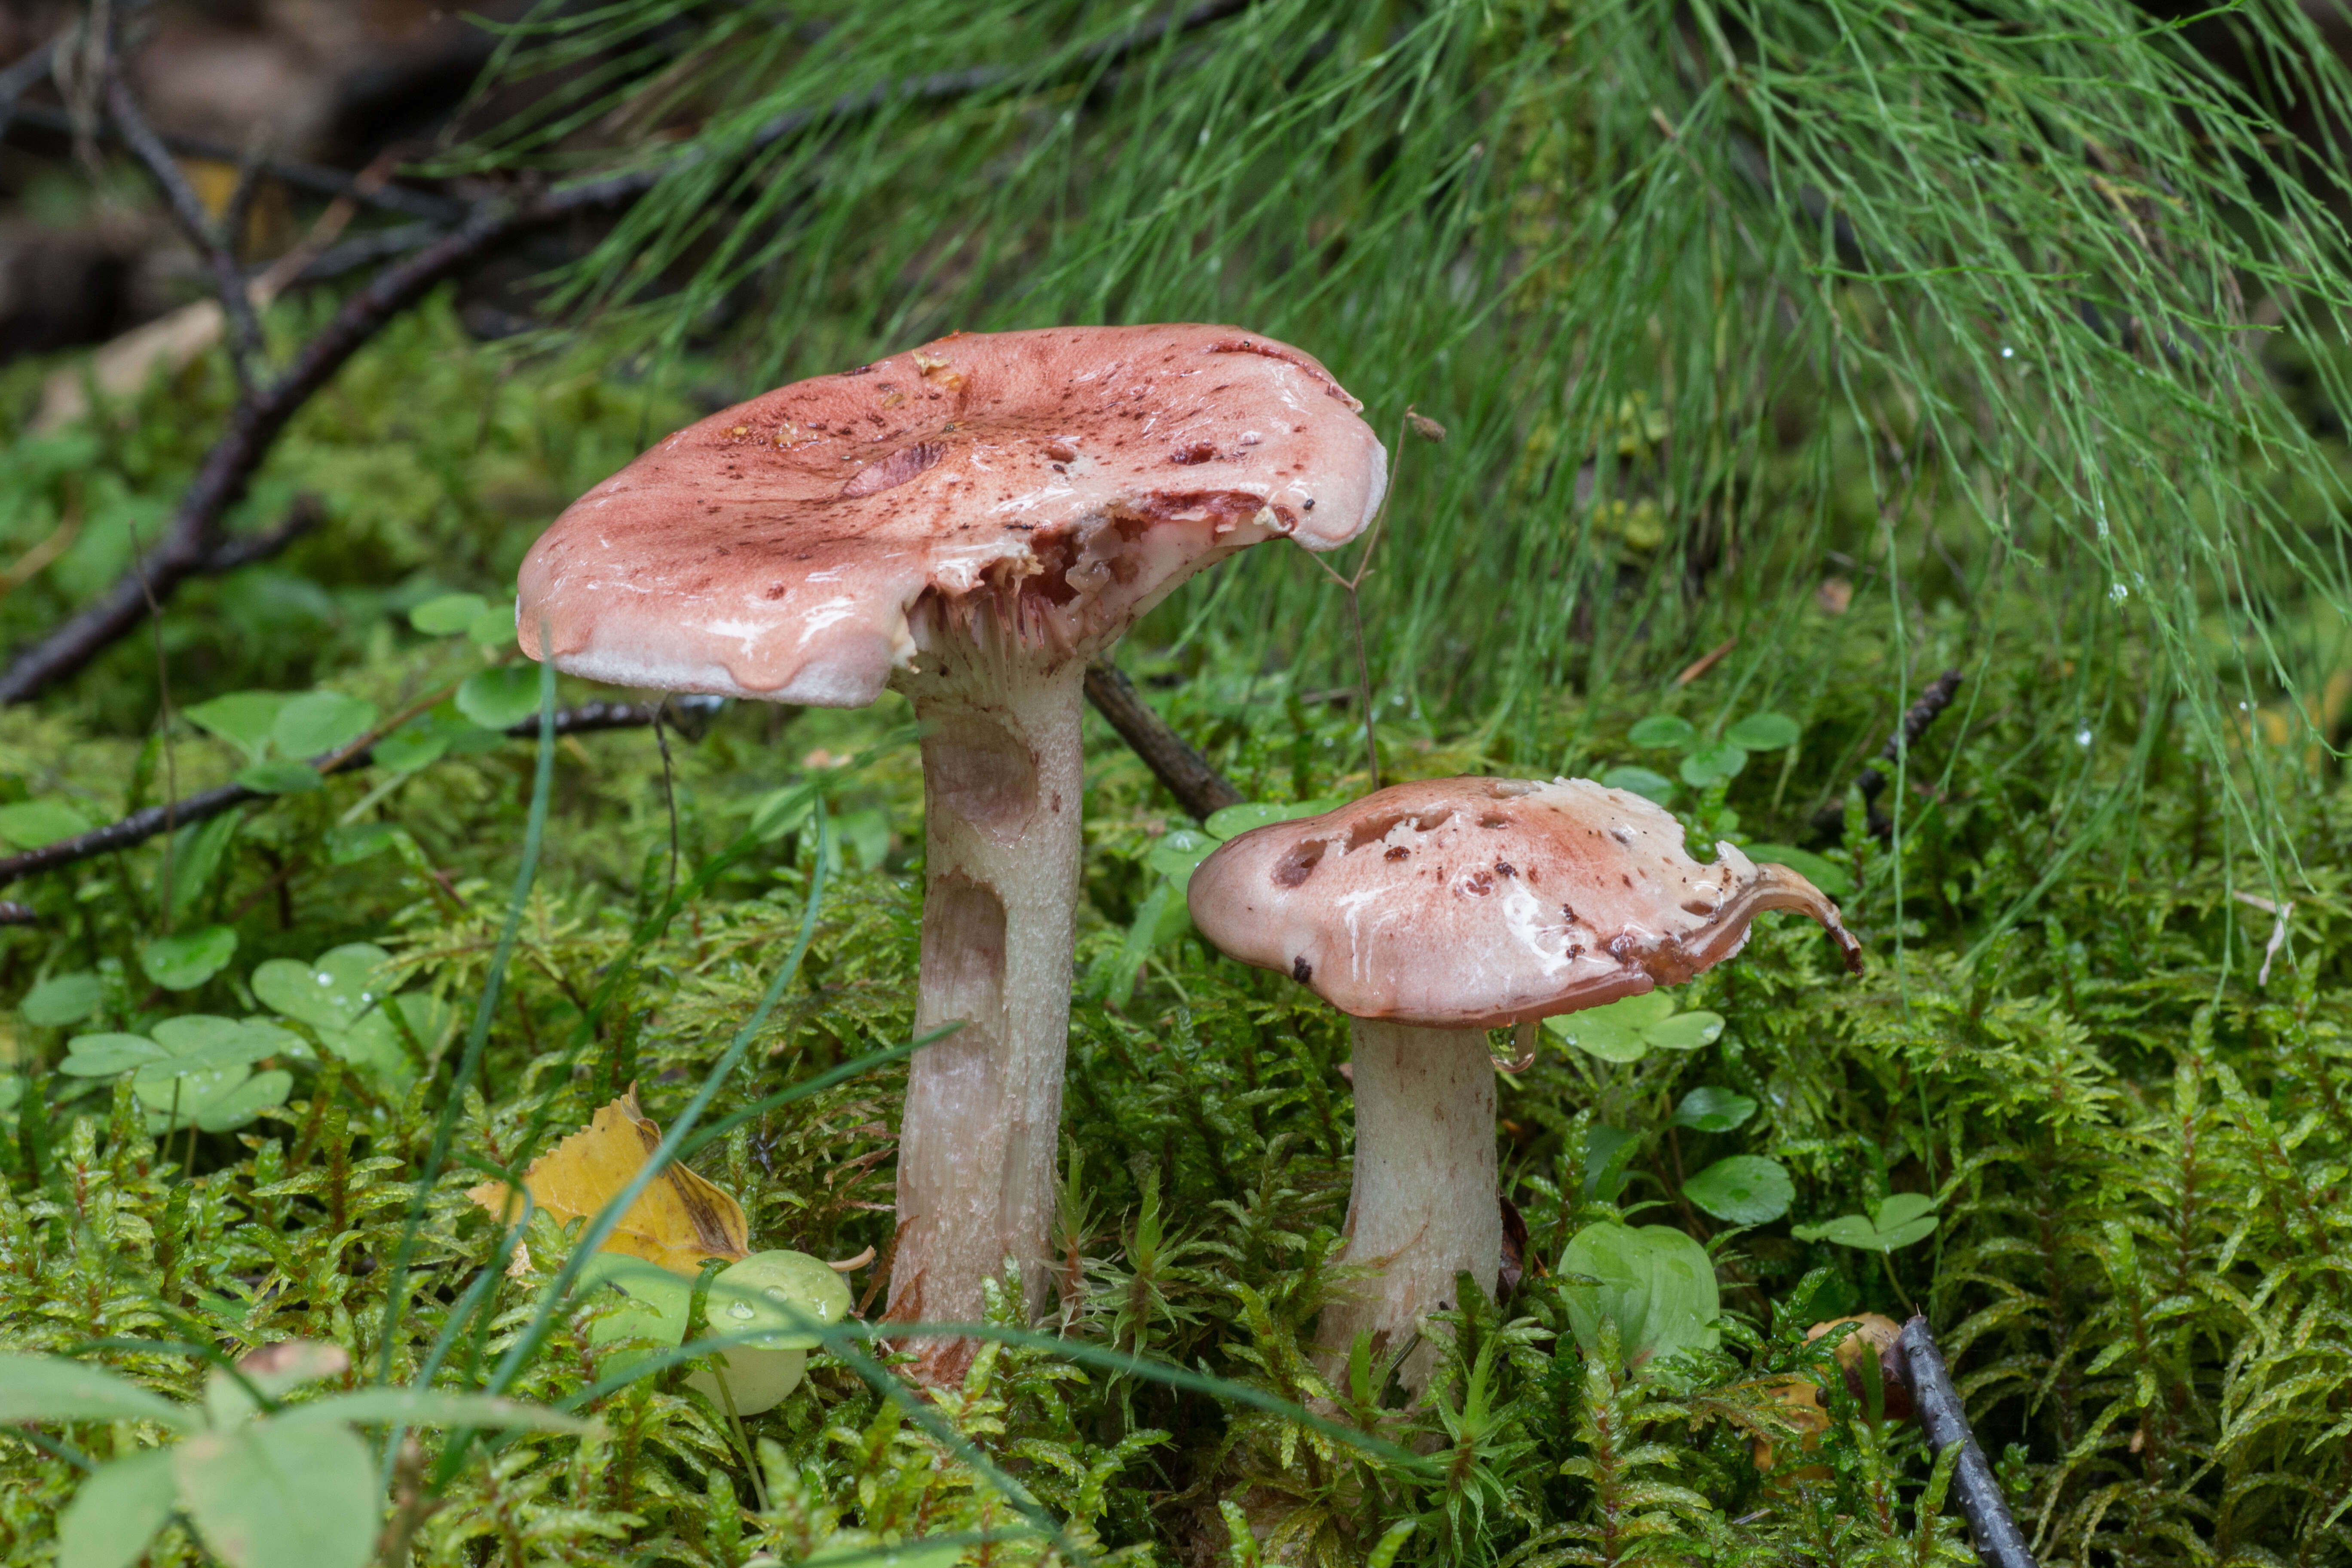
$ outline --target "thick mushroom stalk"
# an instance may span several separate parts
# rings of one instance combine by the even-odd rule
[[[1821,921],[1857,973],[1861,951],[1832,904],[1799,874],[1721,843],[1711,865],[1686,854],[1680,823],[1646,799],[1589,782],[1455,778],[1394,785],[1322,816],[1267,826],[1234,838],[1203,861],[1192,877],[1187,899],[1195,925],[1227,955],[1288,973],[1354,1018],[1357,1162],[1345,1261],[1386,1260],[1377,1279],[1329,1305],[1317,1336],[1335,1366],[1360,1331],[1395,1338],[1454,1297],[1455,1272],[1465,1269],[1490,1291],[1499,1272],[1500,1223],[1493,1136],[1493,1073],[1485,1031],[1598,1005],[1687,979],[1741,950],[1759,912],[1793,909]],[[1434,1353],[1422,1349],[1402,1369],[1409,1387],[1424,1385]]]
[[[856,370],[782,387],[677,433],[573,504],[533,548],[520,574],[520,626],[524,651],[596,679],[828,706],[864,706],[890,684],[909,697],[924,730],[928,858],[918,1027],[966,1026],[915,1057],[902,1129],[889,1317],[896,1322],[974,1321],[1004,1259],[1043,1263],[1050,1210],[1081,840],[1080,707],[1084,664],[1191,574],[1251,544],[1286,536],[1319,551],[1347,542],[1369,521],[1384,487],[1385,456],[1350,396],[1308,355],[1228,326],[1175,325],[955,335]],[[926,1345],[919,1376],[955,1378],[975,1346],[950,1340]],[[1048,1271],[1025,1269],[1032,1310],[1041,1303]]]
[[[1317,1335],[1328,1364],[1341,1364],[1359,1333],[1371,1333],[1376,1354],[1402,1343],[1428,1312],[1456,1307],[1457,1276],[1466,1270],[1490,1298],[1496,1287],[1503,1240],[1495,1139],[1496,1075],[1485,1030],[1440,1028],[1359,1017],[1351,1022],[1351,1068],[1356,1119],[1356,1154],[1342,1263],[1378,1265],[1378,1278],[1344,1287],[1320,1315]],[[1407,1356],[1399,1375],[1409,1389],[1424,1388],[1435,1361],[1435,1346],[1423,1342]]]

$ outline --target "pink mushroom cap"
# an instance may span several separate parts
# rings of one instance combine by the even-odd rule
[[[1771,909],[1797,910],[1822,922],[1857,973],[1862,952],[1832,903],[1804,878],[1780,865],[1757,863],[1726,842],[1710,866],[1688,856],[1680,822],[1646,798],[1585,780],[1525,781],[1469,777],[1400,784],[1320,816],[1269,825],[1239,836],[1205,858],[1191,877],[1187,899],[1194,923],[1223,952],[1252,964],[1287,972],[1347,1015],[1436,1027],[1495,1027],[1591,1007],[1685,980],[1741,950],[1755,915]]]
[[[520,573],[519,636],[524,652],[540,658],[542,621],[560,669],[612,683],[832,706],[863,706],[918,655],[914,622],[926,597],[956,606],[996,595],[1023,637],[1053,656],[1090,657],[1195,570],[1252,543],[1286,534],[1318,551],[1346,543],[1370,520],[1384,489],[1386,454],[1350,395],[1308,354],[1235,327],[1176,324],[953,335],[853,371],[795,382],[674,433],[572,504],[532,547]]]

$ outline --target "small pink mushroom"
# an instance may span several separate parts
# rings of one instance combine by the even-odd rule
[[[1862,952],[1832,902],[1801,876],[1720,843],[1712,866],[1686,854],[1680,822],[1645,798],[1589,782],[1455,778],[1393,785],[1326,815],[1259,827],[1221,847],[1192,873],[1187,900],[1197,928],[1229,956],[1288,973],[1351,1016],[1357,1141],[1346,1259],[1383,1261],[1378,1283],[1325,1309],[1318,1339],[1336,1360],[1362,1331],[1388,1342],[1412,1331],[1427,1312],[1454,1305],[1456,1274],[1465,1269],[1491,1294],[1502,1247],[1494,1137],[1495,1092],[1486,1030],[1577,1011],[1684,981],[1739,951],[1758,913],[1783,908],[1820,921],[1858,973]],[[1418,1391],[1435,1359],[1426,1345],[1408,1358],[1402,1375]]]

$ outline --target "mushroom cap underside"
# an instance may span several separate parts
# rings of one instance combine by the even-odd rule
[[[915,658],[927,629],[925,599],[951,614],[990,602],[1024,641],[1056,658],[1094,653],[1195,570],[1250,543],[1286,534],[1318,551],[1347,542],[1370,521],[1384,488],[1386,454],[1351,398],[1311,356],[1235,327],[1188,324],[952,335],[859,369],[779,387],[672,435],[574,502],[532,547],[520,573],[519,636],[524,652],[540,658],[542,624],[559,668],[614,683],[833,706],[862,706]]]
[[[1496,1026],[1591,1007],[1685,980],[1740,951],[1756,913],[1793,908],[1822,922],[1858,973],[1861,952],[1832,901],[1785,866],[1756,864],[1727,842],[1710,866],[1689,857],[1678,820],[1645,798],[1585,780],[1523,781],[1467,777],[1396,784],[1322,816],[1269,825],[1234,838],[1194,869],[1187,896],[1194,924],[1223,952],[1248,963],[1289,973],[1348,1015],[1442,1027]]]

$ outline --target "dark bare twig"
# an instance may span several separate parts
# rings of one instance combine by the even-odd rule
[[[1874,836],[1884,837],[1892,833],[1892,819],[1878,811],[1875,803],[1889,781],[1882,768],[1895,763],[1917,744],[1938,716],[1952,703],[1964,679],[1961,670],[1948,669],[1933,681],[1906,712],[1873,763],[1861,770],[1854,782],[1867,807],[1868,829]],[[1842,830],[1844,806],[1834,799],[1817,812],[1812,821],[1816,830],[1832,835]]]
[[[220,545],[204,559],[195,575],[221,575],[277,555],[298,539],[317,528],[325,519],[324,508],[314,496],[299,497],[279,524],[263,532],[232,538]]]
[[[0,860],[0,887],[33,874],[136,845],[178,826],[206,820],[248,802],[276,798],[232,783],[181,799],[170,806],[151,806],[104,826]],[[653,723],[656,703],[598,701],[556,711],[554,731],[558,736],[646,726]],[[310,759],[322,773],[339,773],[371,764],[373,747]],[[515,739],[537,739],[540,721],[535,716],[506,730],[505,733]]]
[[[469,207],[457,226],[391,264],[350,299],[270,387],[242,397],[174,512],[172,523],[143,566],[157,603],[163,602],[220,549],[219,528],[296,412],[384,326],[443,281],[498,247],[536,228],[634,203],[674,173],[711,155],[697,151],[663,163],[527,195],[488,198]],[[0,674],[0,705],[26,701],[83,668],[146,615],[146,597],[135,574],[127,573],[94,602],[16,656]],[[758,132],[746,153],[812,127],[867,114],[895,100],[943,101],[1021,79],[1015,69],[992,68],[892,84],[842,97],[824,109],[782,115]],[[1113,67],[1166,39],[1240,14],[1248,0],[1207,0],[1074,55],[1073,68],[1087,72]],[[344,180],[335,189],[354,200],[373,200],[393,187]]]
[[[237,180],[226,205],[218,226],[223,247],[234,261],[241,263],[246,256],[246,237],[249,228],[253,205],[262,186],[267,143],[266,137],[257,131],[237,163]]]
[[[469,209],[464,202],[410,186],[385,184],[362,190],[354,176],[342,170],[299,160],[272,157],[259,160],[257,172],[292,189],[328,198],[347,197],[379,210],[431,223],[442,231],[464,221]],[[236,163],[240,151],[233,145],[209,138],[158,129],[157,139],[173,154]],[[43,105],[17,105],[13,118],[29,128],[55,134],[70,134],[75,128],[68,115]],[[100,128],[102,141],[121,142],[120,131],[110,126]],[[0,106],[5,106],[7,76],[0,75]],[[5,109],[0,109],[0,134],[5,134],[7,123]],[[45,72],[47,55],[37,50]]]
[[[1103,657],[1088,665],[1084,681],[1086,696],[1190,816],[1203,820],[1219,809],[1244,803],[1242,794],[1145,702],[1123,672]]]
[[[1906,1363],[1916,1413],[1932,1450],[1939,1456],[1954,1446],[1960,1447],[1950,1489],[1969,1526],[1979,1560],[1990,1568],[2035,1568],[2035,1560],[2003,1497],[2000,1485],[1969,1428],[1962,1405],[1924,1317],[1913,1316],[1902,1329],[1899,1343]]]
[[[117,72],[108,81],[105,93],[108,114],[163,193],[174,220],[213,274],[215,289],[227,320],[226,338],[233,369],[247,402],[252,401],[267,382],[268,365],[261,333],[246,280],[230,240],[225,240],[175,161],[158,139],[129,86]]]
[[[1873,801],[1884,791],[1888,779],[1878,764],[1894,764],[1922,738],[1930,725],[1952,702],[1964,678],[1958,669],[1946,669],[1906,711],[1898,727],[1882,749],[1874,765],[1863,769],[1856,784],[1867,800]]]

